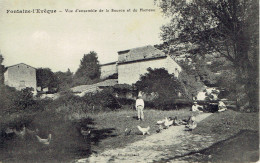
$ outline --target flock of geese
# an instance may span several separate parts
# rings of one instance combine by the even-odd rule
[[[157,121],[156,124],[158,125],[158,129],[155,131],[158,133],[162,131],[163,129],[167,129],[171,126],[174,126],[185,125],[186,131],[191,131],[197,127],[197,124],[195,120],[195,116],[190,116],[188,120],[180,120],[176,117],[168,117],[170,118],[165,117],[165,119]],[[149,129],[150,131],[150,126],[143,128],[139,126],[137,126],[138,130],[144,135],[150,135]],[[130,135],[132,129],[125,128],[125,135]]]
[[[27,132],[29,134],[34,134],[38,142],[45,145],[49,145],[50,144],[52,135],[50,133],[46,139],[44,138],[42,138],[36,134],[40,131],[37,129],[34,131],[29,129],[25,127],[25,126],[24,124],[21,130],[17,130],[16,128],[9,128],[9,127],[5,130],[5,134],[10,135],[10,134],[14,134],[19,137],[21,138],[25,138]]]
[[[42,138],[38,135],[36,134],[40,131],[37,129],[34,131],[35,130],[31,130],[25,127],[25,126],[24,124],[21,130],[17,130],[16,128],[9,128],[9,127],[5,130],[5,134],[8,135],[14,134],[20,138],[25,138],[26,134],[34,135],[39,143],[45,145],[49,145],[51,142],[52,138],[52,134],[48,134],[48,137],[46,138]],[[90,135],[91,131],[92,130],[87,130],[82,127],[81,126],[80,132],[82,136],[86,136]]]
[[[188,120],[184,119],[184,120],[179,119],[176,117],[168,117],[170,118],[165,117],[165,119],[157,121],[157,125],[159,125],[159,129],[156,131],[159,132],[163,129],[167,129],[171,126],[174,126],[185,125],[186,131],[191,131],[197,127],[197,124],[195,120],[195,116],[190,116]]]
[[[197,124],[194,116],[192,116],[187,120],[178,120],[177,117],[171,118],[173,117],[168,117],[170,118],[165,117],[165,119],[157,121],[156,124],[158,125],[158,129],[155,131],[158,133],[162,131],[163,129],[167,129],[171,126],[175,126],[184,125],[188,132],[196,128],[197,126]],[[47,138],[42,138],[38,135],[36,134],[40,131],[37,129],[34,131],[35,130],[31,130],[25,127],[25,125],[24,124],[21,130],[18,130],[14,128],[8,128],[4,131],[7,135],[12,134],[14,134],[21,138],[24,138],[26,134],[26,133],[35,135],[36,138],[38,142],[44,145],[49,145],[52,139],[52,134],[49,134]],[[149,129],[150,131],[150,126],[143,128],[139,126],[137,126],[138,130],[144,135],[150,135]],[[81,127],[80,130],[81,135],[85,137],[85,136],[89,136],[91,134],[91,130],[89,129],[87,130],[83,127]],[[125,135],[130,135],[132,129],[125,128]]]

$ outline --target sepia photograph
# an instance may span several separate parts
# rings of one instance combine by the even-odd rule
[[[259,162],[259,0],[253,0],[85,0],[0,0],[0,163],[161,163],[188,162],[225,162],[229,163]]]

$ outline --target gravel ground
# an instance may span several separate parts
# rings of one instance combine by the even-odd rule
[[[164,160],[169,160],[178,159],[178,157],[186,155],[192,152],[196,152],[200,150],[204,149],[210,146],[214,143],[214,139],[210,136],[202,136],[197,134],[193,134],[189,131],[185,131],[185,125],[179,126],[173,126],[169,128],[164,130],[160,133],[155,134],[147,136],[145,139],[138,141],[128,145],[124,148],[120,148],[116,149],[108,150],[98,154],[94,154],[87,158],[81,159],[74,162],[80,163],[91,162],[120,162],[118,163],[127,162],[160,162]],[[196,116],[196,121],[199,122],[208,117],[212,113],[203,113]]]

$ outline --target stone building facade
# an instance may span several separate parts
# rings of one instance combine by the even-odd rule
[[[113,62],[109,63],[100,65],[101,74],[100,78],[103,79],[104,79],[110,76],[111,75],[118,73],[117,66],[117,62]]]
[[[23,63],[22,63],[7,67],[7,69],[4,74],[4,81],[5,85],[16,88],[18,90],[20,90],[27,87],[31,87],[36,91],[37,82],[36,79],[36,70],[35,68]]]
[[[121,84],[132,84],[139,80],[141,75],[146,73],[149,67],[153,69],[156,68],[165,68],[171,75],[172,73],[177,77],[177,79],[182,69],[181,68],[171,57],[153,46],[149,45],[150,46],[146,46],[118,52],[118,83]]]

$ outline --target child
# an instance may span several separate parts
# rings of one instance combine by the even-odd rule
[[[144,120],[144,115],[143,111],[144,107],[144,102],[142,98],[141,99],[141,95],[140,92],[136,101],[136,106],[135,104],[136,108],[136,109],[138,113],[138,120]]]
[[[197,111],[199,111],[198,107],[197,102],[194,102],[194,103],[191,110],[194,112]]]
[[[220,100],[218,104],[218,112],[221,112],[227,110],[227,108],[223,101]]]

